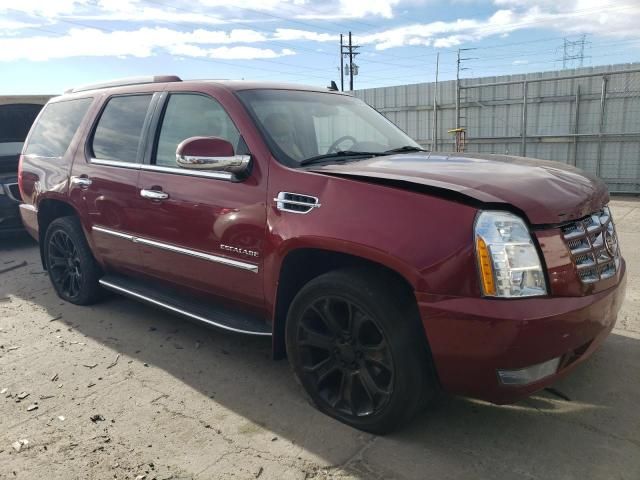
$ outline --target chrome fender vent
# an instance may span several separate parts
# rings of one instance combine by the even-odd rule
[[[297,193],[287,192],[279,192],[278,196],[274,200],[276,203],[277,210],[300,214],[307,214],[315,208],[317,208],[321,206],[317,197]]]

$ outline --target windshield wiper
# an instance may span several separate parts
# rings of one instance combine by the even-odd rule
[[[332,153],[319,155],[305,159],[300,162],[299,166],[309,165],[331,159],[341,159],[351,157],[351,158],[364,157],[383,156],[395,153],[421,151],[428,151],[419,147],[407,145],[402,147],[392,149],[381,152],[373,152],[361,151],[343,150]]]
[[[397,153],[408,152],[428,151],[428,150],[418,147],[408,145],[400,147],[384,151],[385,154]]]
[[[342,150],[332,153],[319,155],[302,160],[299,164],[299,166],[303,166],[312,164],[331,159],[339,159],[351,157],[365,157],[381,155],[385,153],[377,152],[356,151],[346,150]]]

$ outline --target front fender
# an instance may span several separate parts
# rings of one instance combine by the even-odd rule
[[[264,251],[265,297],[267,308],[275,305],[282,262],[291,251],[302,248],[310,248],[338,252],[362,258],[389,268],[405,278],[415,291],[448,296],[479,296],[479,290],[473,246],[473,225],[477,208],[455,201],[397,187],[346,178],[320,174],[273,165],[270,177],[269,199],[277,198],[279,192],[289,192],[317,197],[321,206],[304,215],[278,210],[275,201],[267,207],[267,231]]]

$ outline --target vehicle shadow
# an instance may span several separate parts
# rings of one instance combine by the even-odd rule
[[[640,390],[637,367],[640,363],[640,340],[613,333],[597,354],[555,387],[572,400],[566,401],[548,392],[543,392],[515,405],[501,407],[474,400],[440,395],[433,405],[406,428],[392,435],[377,437],[351,429],[319,413],[306,402],[285,361],[273,362],[270,358],[270,340],[226,333],[188,322],[178,317],[121,297],[112,296],[92,307],[78,307],[62,303],[52,292],[33,294],[47,290],[48,277],[28,273],[38,265],[37,250],[26,240],[13,244],[2,244],[0,255],[13,251],[28,256],[29,268],[13,273],[8,293],[37,304],[54,317],[62,315],[58,322],[106,346],[122,356],[133,358],[169,373],[175,379],[228,409],[321,459],[328,465],[341,466],[357,478],[560,478],[564,479],[609,478],[618,475],[624,479],[629,472],[640,472]],[[202,418],[207,423],[215,419]]]

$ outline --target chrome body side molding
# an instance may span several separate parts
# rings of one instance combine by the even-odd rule
[[[91,164],[106,166],[117,167],[137,170],[176,174],[189,176],[209,178],[231,181],[234,180],[234,174],[230,172],[218,172],[210,171],[190,170],[178,167],[169,167],[165,166],[134,163],[101,159],[91,158]]]
[[[132,235],[127,233],[102,227],[103,226],[94,225],[91,230],[101,233],[113,236],[141,244],[181,254],[241,269],[253,272],[258,274],[259,269],[258,265],[229,258],[199,251],[185,248],[170,244]]]
[[[132,241],[134,240],[134,236],[121,232],[94,225],[92,228],[93,231],[95,231],[113,236],[127,240]]]

